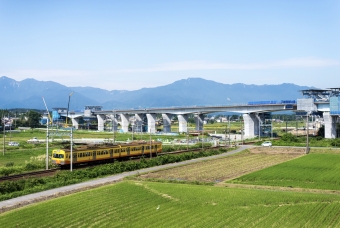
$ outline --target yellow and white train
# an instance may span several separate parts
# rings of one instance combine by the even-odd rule
[[[162,152],[162,143],[157,141],[146,142],[145,140],[141,142],[135,142],[114,144],[110,145],[88,146],[83,146],[77,147],[72,149],[73,159],[73,164],[94,163],[104,161],[112,161],[115,159],[146,155],[155,154]],[[52,152],[52,163],[61,166],[69,166],[70,164],[71,153],[70,149],[54,149]]]

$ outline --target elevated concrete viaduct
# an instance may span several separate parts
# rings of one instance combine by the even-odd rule
[[[71,117],[73,126],[77,127],[79,123],[77,118],[84,117],[97,117],[98,123],[98,130],[103,132],[106,119],[111,119],[112,123],[112,130],[116,131],[118,126],[117,115],[120,115],[121,125],[121,130],[128,133],[130,121],[130,116],[134,116],[134,124],[139,129],[142,125],[145,118],[147,118],[148,132],[156,133],[156,115],[161,113],[163,120],[163,128],[164,132],[171,132],[171,119],[175,114],[178,118],[179,132],[188,132],[187,123],[189,114],[193,114],[195,119],[196,127],[197,132],[203,130],[203,118],[204,114],[223,112],[243,113],[244,125],[244,138],[252,138],[257,135],[261,135],[261,124],[265,121],[267,113],[289,110],[298,112],[303,114],[306,118],[311,115],[320,115],[324,118],[325,132],[325,138],[333,138],[337,137],[336,132],[336,125],[340,118],[340,88],[331,88],[326,90],[313,89],[301,91],[304,98],[296,100],[267,101],[249,102],[248,104],[224,106],[204,106],[182,107],[151,108],[145,109],[104,110],[98,106],[86,106],[84,113],[70,113],[69,119]],[[61,116],[66,116],[65,113],[60,113]]]
[[[123,132],[128,132],[129,120],[129,116],[134,115],[135,117],[135,125],[141,126],[144,114],[147,117],[148,132],[155,133],[156,129],[155,125],[156,121],[156,114],[161,114],[163,118],[163,125],[164,132],[171,132],[171,118],[176,114],[178,118],[179,130],[180,133],[184,133],[188,130],[187,126],[188,116],[190,114],[194,114],[195,122],[197,131],[203,130],[203,119],[205,114],[220,112],[234,112],[243,114],[245,127],[244,137],[249,138],[255,137],[259,133],[258,126],[259,121],[256,116],[259,113],[263,113],[287,110],[296,110],[296,104],[267,104],[255,105],[243,104],[245,105],[223,106],[205,106],[183,107],[158,108],[142,109],[112,110],[93,111],[91,115],[96,115],[98,119],[98,129],[100,131],[104,130],[99,123],[103,123],[102,117],[104,114],[108,118],[112,118],[116,124],[118,120],[113,117],[120,114],[121,122],[121,128]]]

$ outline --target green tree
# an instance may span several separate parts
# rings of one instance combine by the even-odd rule
[[[32,128],[39,127],[40,125],[41,114],[35,111],[32,111],[32,110],[28,112],[27,117],[28,119],[27,120],[28,126]]]

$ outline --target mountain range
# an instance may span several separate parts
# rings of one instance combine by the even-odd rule
[[[303,86],[287,83],[276,85],[248,85],[239,83],[233,84],[225,84],[200,78],[193,78],[183,79],[167,85],[153,88],[144,88],[132,91],[122,90],[112,90],[112,91],[91,87],[68,87],[52,81],[40,81],[33,79],[26,79],[21,81],[17,81],[3,75],[0,79],[0,109],[26,108],[31,109],[45,109],[42,98],[43,96],[49,109],[56,108],[67,108],[69,96],[74,91],[70,104],[70,110],[82,110],[87,105],[94,105],[103,106],[104,110],[112,109],[133,108],[143,108],[160,107],[204,105],[226,105],[242,103],[246,103],[250,101],[275,100],[284,100],[301,98],[300,90],[311,89],[311,87]]]

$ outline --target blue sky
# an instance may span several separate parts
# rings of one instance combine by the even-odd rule
[[[169,84],[177,80],[193,77],[199,77],[227,84],[239,83],[252,84],[272,84],[291,83],[321,88],[340,87],[340,0],[309,0],[227,1],[212,0],[206,1],[195,0],[149,1],[85,1],[6,0],[0,0],[0,76],[7,76],[19,81],[28,78],[46,81],[54,81],[67,86],[89,86],[112,90],[132,90]]]

